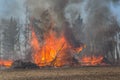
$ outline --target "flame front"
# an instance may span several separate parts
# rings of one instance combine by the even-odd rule
[[[55,66],[59,67],[57,66],[62,66],[66,64],[70,64],[71,62],[72,56],[74,55],[69,54],[67,50],[70,50],[68,51],[72,50],[72,48],[67,42],[63,34],[62,34],[59,36],[56,35],[56,32],[53,32],[53,31],[49,33],[50,34],[44,37],[44,42],[39,43],[38,39],[33,29],[32,34],[32,39],[31,44],[34,50],[33,57],[34,62],[39,66]],[[80,52],[82,50],[81,46],[79,49],[78,47],[75,51],[74,49],[75,52]]]
[[[84,57],[83,57],[81,61],[82,65],[87,66],[91,66],[100,65],[102,63],[103,57],[101,56],[97,56],[99,57],[93,56],[92,57],[88,56],[90,57],[86,56]]]
[[[8,60],[0,60],[0,66],[9,67],[11,67],[13,62],[14,61]]]

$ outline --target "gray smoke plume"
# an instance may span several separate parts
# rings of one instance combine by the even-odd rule
[[[113,37],[115,36],[118,29],[119,28],[117,24],[119,23],[120,15],[119,17],[119,12],[120,8],[119,5],[119,1],[116,1],[116,3],[112,0],[69,0],[69,2],[64,11],[66,20],[70,23],[71,27],[75,28],[74,24],[75,24],[78,17],[82,19],[82,25],[79,25],[79,27],[83,27],[78,34],[80,35],[78,36],[81,37],[82,42],[84,42],[87,46],[86,53],[90,54],[90,53],[94,54],[97,53],[101,54],[102,53],[104,54],[106,52],[103,52],[107,48],[103,48],[110,43],[107,42],[110,42]]]
[[[67,2],[67,0],[27,0],[26,3],[28,7],[30,14],[30,16],[32,16],[36,18],[37,19],[41,19],[41,15],[42,15],[44,11],[48,10],[52,16],[52,17],[57,25],[57,26],[61,26],[62,23],[61,23],[63,20],[63,10],[65,6],[65,5]]]
[[[42,25],[39,26],[40,29],[42,26],[42,30],[41,31],[45,30],[43,29],[47,27],[44,26],[46,25],[47,26],[49,25],[49,21],[50,21],[46,15],[46,17],[42,17],[44,16],[43,13],[44,11],[45,13],[45,11],[49,13],[55,22],[56,27],[55,25],[55,27],[59,28],[59,30],[64,30],[65,34],[66,37],[69,42],[73,45],[78,47],[77,45],[81,44],[79,43],[81,42],[77,40],[76,42],[76,38],[73,37],[77,34],[74,34],[74,32],[72,32],[72,28],[69,27],[72,25],[69,25],[73,22],[68,21],[70,23],[68,24],[67,24],[67,20],[70,20],[68,19],[65,19],[64,13],[66,13],[66,12],[69,14],[66,14],[66,17],[67,15],[69,19],[69,15],[70,14],[73,12],[74,15],[70,18],[73,18],[73,20],[75,16],[75,20],[78,19],[79,15],[79,14],[76,13],[78,12],[72,11],[66,11],[67,10],[66,5],[70,4],[69,3],[69,0],[48,0],[50,1],[46,0],[38,0],[40,1],[36,0],[32,1],[34,0],[29,0],[26,2],[28,6],[28,8],[30,11],[30,16],[32,16],[36,18],[36,19],[40,19],[41,23],[42,24],[42,22],[46,21],[47,20],[43,20],[47,17],[48,21],[47,22],[45,25]],[[72,6],[67,6],[71,8],[73,7],[76,6],[75,9],[77,6],[76,4],[74,5],[71,7]],[[79,12],[80,10],[79,9],[77,10],[75,10]],[[72,4],[73,2],[70,1]],[[63,11],[65,10],[65,12]],[[74,14],[75,12],[76,14]],[[38,32],[37,30],[36,32]]]
[[[73,27],[73,25],[71,24],[75,23],[75,21],[79,18],[77,17],[81,17],[82,18],[84,23],[86,22],[87,14],[88,16],[88,11],[85,10],[88,0],[85,1],[81,0],[73,0],[75,1],[71,0],[70,0],[66,7],[65,6],[64,12],[66,20],[70,23],[71,27]]]
[[[84,50],[86,50],[85,53],[89,52],[92,53],[92,52],[99,53],[105,53],[103,52],[106,46],[107,44],[108,46],[108,40],[110,43],[111,38],[113,38],[116,34],[116,30],[117,32],[118,28],[117,24],[120,24],[120,0],[114,1],[116,0],[1,0],[0,5],[2,5],[2,7],[0,7],[0,17],[3,18],[8,18],[12,16],[14,17],[21,18],[21,22],[25,22],[26,14],[26,10],[28,10],[29,16],[38,19],[41,23],[43,20],[42,15],[44,11],[46,11],[50,12],[50,14],[55,22],[55,26],[59,28],[61,30],[63,30],[64,27],[66,32],[65,31],[66,36],[70,41],[73,44],[75,40],[75,44],[79,44],[80,40],[85,44],[87,45],[87,49]],[[43,26],[39,26],[39,27],[44,29],[45,27]],[[72,40],[71,39],[71,38],[76,38]],[[68,23],[66,26],[66,22]],[[64,23],[65,25],[65,26],[63,25]],[[69,35],[70,34],[72,35]],[[76,42],[77,41],[79,42]]]

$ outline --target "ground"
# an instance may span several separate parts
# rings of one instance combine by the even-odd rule
[[[55,68],[57,69],[52,68],[42,69],[44,68],[40,69],[36,69],[32,70],[31,69],[23,70],[22,69],[16,70],[1,70],[0,73],[0,80],[120,80],[120,67],[75,67],[77,68],[73,67],[75,68]]]

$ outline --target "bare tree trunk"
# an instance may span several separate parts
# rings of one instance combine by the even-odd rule
[[[116,40],[116,53],[117,59],[117,63],[119,63],[120,57],[120,43],[119,36],[120,38],[120,33],[117,33]]]
[[[0,60],[2,57],[2,40],[1,37],[2,39],[1,35],[2,35],[0,32]]]

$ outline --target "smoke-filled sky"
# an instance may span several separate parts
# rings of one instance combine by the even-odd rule
[[[118,21],[120,22],[120,0],[116,3],[111,3],[111,4],[110,8],[114,15],[117,16]]]
[[[79,17],[83,19],[83,23],[88,25],[85,25],[86,29],[84,30],[86,30],[84,34],[87,34],[90,38],[91,39],[85,38],[89,41],[87,42],[90,43],[90,39],[91,41],[95,40],[96,36],[100,36],[98,35],[101,34],[103,30],[108,28],[110,26],[106,23],[113,23],[109,20],[107,20],[108,18],[112,19],[114,15],[115,20],[117,20],[120,26],[120,0],[86,0],[0,0],[0,19],[4,18],[9,19],[12,15],[12,17],[19,18],[22,23],[26,22],[25,21],[26,15],[26,6],[29,9],[30,15],[35,17],[35,19],[37,15],[38,19],[40,16],[38,15],[42,12],[47,9],[54,10],[50,12],[54,15],[51,17],[54,17],[55,21],[60,22],[62,23],[63,19],[67,19],[64,21],[68,21],[70,24],[74,24],[78,18]],[[62,15],[62,20],[61,17],[61,16],[58,15]],[[64,15],[65,18],[63,18]],[[100,42],[99,40],[98,44]],[[59,20],[60,18],[61,20]],[[71,27],[73,27],[72,25]],[[104,46],[103,44],[102,46]],[[102,36],[103,38],[103,35]]]
[[[26,0],[0,0],[0,18],[9,18],[9,17],[13,16],[13,17],[21,18],[23,21],[25,17],[25,4],[24,4]],[[114,16],[117,16],[118,21],[120,21],[120,1],[119,0],[116,0],[116,3],[112,3],[113,0],[109,0],[109,1],[108,0],[102,0],[103,1],[103,4],[105,1],[108,1],[108,4],[105,5],[108,5],[109,4],[109,7]],[[38,6],[38,4],[35,5],[34,3],[40,3],[40,5],[39,5],[40,8],[40,5],[44,5],[45,8],[45,5],[46,5],[46,7],[54,5],[57,1],[54,1],[54,0],[28,0],[28,2],[32,2],[33,3],[33,5],[31,4],[29,6],[33,6],[34,7],[34,6]],[[84,8],[85,7],[84,4],[85,4],[85,2],[89,2],[88,0],[84,0],[84,3],[83,0],[69,0],[69,2],[71,2],[71,3],[80,2],[80,3],[83,2],[82,5],[83,7],[82,8]],[[83,14],[81,15],[84,18],[87,16],[85,14],[87,14],[87,10],[86,13],[85,12],[83,9],[82,12]],[[79,5],[80,6],[81,4],[74,4],[68,7],[73,7],[73,10],[76,6],[75,5]],[[94,4],[94,2],[97,2],[97,1],[92,0],[91,2],[93,2],[92,4]],[[81,10],[79,8],[81,8],[81,7],[77,8],[77,10]],[[111,3],[109,3],[109,1],[111,1]],[[98,1],[101,1],[101,0],[98,0]],[[75,14],[74,17],[76,17]],[[41,4],[42,2],[43,4]],[[46,5],[47,3],[48,5]],[[79,13],[80,11],[78,11]],[[58,1],[59,2],[59,0]],[[33,3],[33,2],[35,2]],[[50,5],[49,4],[50,3]],[[63,1],[64,1],[64,0]],[[115,1],[115,0],[114,0]],[[53,2],[52,1],[53,1]],[[117,2],[118,1],[118,2]],[[88,4],[88,3],[87,3]],[[45,4],[45,5],[44,4]],[[97,7],[97,6],[96,6]]]
[[[0,0],[0,18],[10,18],[11,16],[14,17],[22,19],[21,20],[22,22],[25,18],[25,5],[24,4],[25,0]]]

